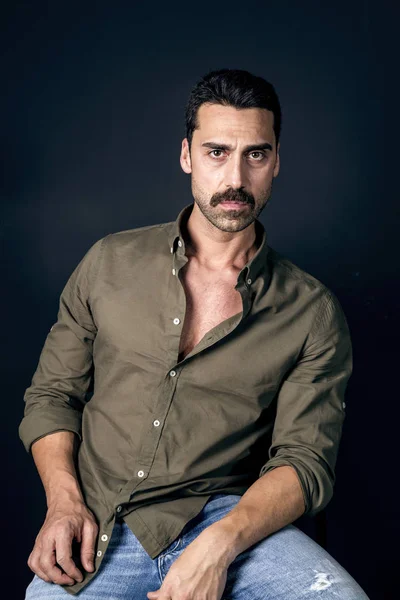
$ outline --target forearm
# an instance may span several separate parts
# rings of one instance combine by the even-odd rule
[[[79,500],[83,501],[83,498],[77,476],[75,465],[75,458],[79,443],[77,436],[72,431],[58,431],[40,438],[32,444],[32,453],[37,469],[45,490],[48,506],[55,503],[59,498],[68,499],[75,501]]]
[[[302,490],[295,470],[288,466],[280,466],[268,472],[254,482],[231,511],[224,517],[207,528],[209,535],[215,534],[217,552],[223,555],[219,557],[229,565],[241,553],[251,546],[300,517],[304,513],[305,508]]]

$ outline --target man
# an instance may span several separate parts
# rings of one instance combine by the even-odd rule
[[[19,432],[27,451],[31,450],[46,492],[48,511],[27,564],[35,574],[25,598],[66,598],[69,593],[85,598],[150,600],[276,598],[320,598],[362,599],[367,597],[351,576],[324,550],[291,523],[304,514],[315,514],[326,506],[332,496],[335,463],[345,414],[344,393],[352,368],[351,343],[346,320],[337,298],[321,283],[270,248],[259,216],[271,195],[272,183],[279,171],[280,104],[272,84],[245,71],[226,69],[209,73],[192,90],[186,110],[187,135],[182,144],[180,161],[183,171],[191,174],[194,203],[183,208],[176,221],[110,234],[93,245],[72,274],[61,295],[58,321],[49,331],[32,384],[25,393],[26,408]]]

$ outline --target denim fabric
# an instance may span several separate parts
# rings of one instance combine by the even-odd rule
[[[221,600],[369,600],[358,584],[340,564],[322,548],[292,523],[262,540],[238,556],[229,567],[226,586]],[[95,576],[87,586],[75,595],[86,600],[147,600],[147,592],[159,589],[171,565],[190,543],[206,528],[229,512],[240,499],[240,495],[215,494],[208,502],[199,514],[186,525],[177,539],[154,559],[150,558],[123,520],[117,520],[104,558]],[[25,600],[64,600],[72,595],[59,585],[45,582],[35,575],[27,590]]]

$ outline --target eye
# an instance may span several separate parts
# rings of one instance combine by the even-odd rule
[[[254,151],[249,153],[251,155],[258,155],[258,158],[254,159],[257,161],[261,161],[264,157],[265,159],[265,154],[262,152],[258,151]]]
[[[214,149],[212,150],[207,154],[211,155],[215,152],[223,153],[221,152],[224,152],[220,149]],[[214,155],[211,157],[215,158],[219,158],[221,156],[214,156]]]

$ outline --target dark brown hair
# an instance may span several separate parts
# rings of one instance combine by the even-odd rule
[[[234,107],[238,109],[251,108],[263,108],[271,111],[275,117],[273,127],[277,145],[280,137],[282,116],[280,102],[272,84],[261,77],[252,74],[245,70],[227,69],[221,69],[210,72],[201,78],[191,91],[186,107],[185,117],[186,123],[186,135],[190,149],[194,130],[198,127],[197,115],[199,107],[205,103],[220,104]]]

